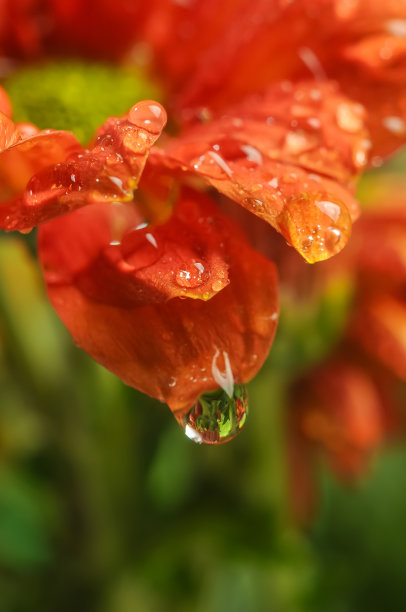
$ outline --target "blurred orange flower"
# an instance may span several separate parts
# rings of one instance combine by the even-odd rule
[[[297,381],[292,393],[290,418],[293,494],[299,514],[305,512],[313,496],[310,465],[303,461],[303,452],[310,460],[317,446],[323,450],[335,471],[346,479],[352,479],[365,469],[374,453],[386,439],[394,439],[402,432],[404,400],[400,383],[406,380],[406,271],[405,263],[406,215],[405,178],[394,175],[385,175],[370,181],[368,207],[356,225],[350,245],[343,257],[335,260],[330,273],[351,275],[355,290],[347,324],[337,347],[327,361],[307,372]],[[303,462],[299,467],[298,448]]]

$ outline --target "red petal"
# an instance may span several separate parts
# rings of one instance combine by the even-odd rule
[[[45,273],[47,282],[53,286],[73,284],[93,300],[123,307],[133,307],[162,302],[175,297],[189,297],[209,300],[229,283],[227,256],[223,244],[224,217],[218,215],[216,207],[206,198],[193,192],[185,191],[171,218],[162,225],[149,226],[140,212],[141,206],[134,203],[122,204],[106,203],[84,208],[76,213],[47,225],[41,236],[41,253],[48,253]],[[55,236],[64,236],[63,240],[55,240]]]
[[[353,248],[356,258],[356,264],[362,276],[362,280],[373,291],[382,291],[386,289],[398,287],[406,284],[406,208],[395,207],[371,212],[366,211],[357,225],[354,240]],[[385,196],[394,195],[393,190]],[[405,206],[406,198],[403,198]],[[396,202],[392,200],[391,205]]]
[[[361,368],[339,361],[335,361],[316,370],[303,386],[298,386],[295,404],[296,420],[304,436],[310,441],[322,446],[334,468],[343,476],[357,476],[365,465],[371,453],[382,441],[386,432],[387,407],[386,400],[379,386],[370,374]]]
[[[155,49],[163,77],[170,80],[179,107],[185,109],[200,108],[219,109],[248,94],[262,90],[271,83],[288,79],[295,81],[312,76],[318,81],[328,78],[337,79],[349,97],[364,104],[368,111],[368,126],[371,130],[374,156],[389,154],[406,140],[406,105],[405,84],[406,62],[404,37],[406,14],[406,0],[355,0],[302,0],[298,2],[280,2],[276,0],[241,0],[233,3],[223,2],[220,10],[215,0],[179,5],[155,0],[150,16],[150,23],[146,30],[146,37]],[[158,12],[162,15],[162,20],[155,17]],[[189,53],[183,53],[186,44]],[[394,116],[398,122],[391,121]]]
[[[273,264],[252,250],[231,223],[202,195],[187,193],[177,207],[173,217],[166,224],[123,234],[120,245],[109,244],[116,241],[115,232],[124,219],[127,228],[138,215],[130,206],[121,205],[118,213],[112,205],[90,207],[42,226],[40,230],[40,255],[51,301],[77,343],[94,358],[120,377],[128,384],[169,403],[174,410],[183,410],[189,407],[202,392],[218,387],[212,366],[223,367],[223,361],[228,355],[236,383],[247,381],[258,371],[268,353],[275,331],[278,307],[276,289],[276,276]],[[181,299],[190,294],[204,299]],[[128,206],[130,212],[121,213]]]
[[[276,86],[260,97],[256,96],[206,124],[190,128],[166,146],[162,161],[173,167],[174,162],[181,167],[201,176],[220,191],[272,225],[310,262],[326,259],[342,249],[348,238],[351,226],[351,217],[357,216],[357,206],[352,194],[352,182],[366,161],[368,143],[363,125],[363,109],[340,95],[332,84],[303,83],[295,87]]]
[[[10,56],[14,57],[22,55],[31,58],[38,54],[42,46],[41,39],[44,23],[43,19],[44,8],[43,3],[38,0],[0,0],[0,54],[6,58]]]
[[[119,58],[125,52],[130,50],[136,39],[141,19],[147,8],[147,3],[130,0],[97,0],[97,4],[90,0],[50,0],[53,27],[48,43],[52,48],[66,52],[75,52],[99,58]]]
[[[0,209],[0,227],[9,230],[23,230],[91,203],[109,201],[128,201],[132,199],[151,146],[158,138],[166,122],[166,112],[157,102],[143,101],[134,106],[123,119],[109,118],[99,132],[91,150],[82,150],[72,134],[64,132],[44,132],[22,141],[0,153],[0,170],[12,188],[25,187],[24,192],[13,200],[3,203]],[[54,145],[59,145],[57,152]]]
[[[367,295],[358,307],[352,323],[351,334],[368,352],[376,357],[400,378],[406,381],[406,301],[390,295]]]

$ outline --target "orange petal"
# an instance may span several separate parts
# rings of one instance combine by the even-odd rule
[[[92,206],[42,226],[39,235],[39,249],[50,299],[77,343],[93,357],[129,384],[170,404],[171,408],[182,413],[189,408],[201,393],[219,387],[217,372],[231,366],[235,382],[245,382],[254,376],[261,366],[271,346],[276,326],[278,307],[275,269],[273,264],[251,249],[240,232],[202,195],[184,192],[172,218],[164,225],[134,230],[132,223],[140,221],[139,214],[130,204],[117,206],[113,204]],[[201,299],[183,299],[187,296]]]
[[[0,112],[10,118],[12,114],[12,110],[11,103],[7,94],[4,89],[0,86]]]
[[[295,87],[280,85],[269,89],[264,95],[252,98],[205,124],[190,128],[167,145],[162,156],[162,162],[180,167],[201,176],[220,191],[272,225],[310,262],[323,260],[340,251],[346,243],[351,230],[351,217],[357,217],[357,205],[354,199],[352,186],[354,179],[366,162],[366,151],[369,145],[363,123],[364,113],[362,106],[353,104],[338,93],[334,85],[327,83],[316,85],[306,82]]]
[[[404,38],[405,34],[406,6],[405,0],[333,0],[302,0],[298,2],[281,2],[277,0],[240,0],[236,2],[223,2],[220,10],[215,0],[208,0],[198,3],[171,3],[155,0],[152,6],[145,36],[156,51],[156,60],[164,78],[171,82],[177,107],[185,111],[184,117],[193,109],[199,108],[207,114],[208,110],[224,108],[230,103],[252,93],[261,91],[271,83],[284,80],[293,82],[311,76],[318,82],[328,78],[337,80],[349,97],[362,103],[368,111],[368,125],[372,134],[373,156],[387,156],[405,141],[406,102],[405,87],[406,58]],[[186,44],[189,53],[182,52]],[[157,20],[155,12],[163,16]]]
[[[368,352],[376,357],[400,378],[406,381],[406,303],[404,299],[399,299],[394,296],[383,294],[365,296],[358,308],[351,327],[351,334]]]
[[[385,288],[395,288],[406,284],[406,208],[402,207],[400,198],[397,207],[393,206],[397,194],[391,189],[384,197],[389,200],[393,197],[388,207],[375,211],[366,211],[357,225],[354,235],[353,248],[356,258],[356,264],[361,274],[363,279],[371,290],[380,292]],[[406,203],[406,199],[403,194],[404,206]],[[383,205],[386,200],[381,200]]]
[[[141,207],[135,203],[120,204],[112,203],[102,203],[85,208],[75,214],[56,221],[41,234],[41,251],[47,253],[46,280],[53,285],[74,284],[91,299],[120,307],[133,307],[162,302],[175,297],[188,297],[208,300],[229,284],[227,256],[223,245],[224,217],[218,215],[217,210],[210,200],[199,194],[185,190],[170,219],[162,225],[149,226],[141,212]],[[63,240],[54,241],[56,236],[64,236]]]
[[[128,201],[132,199],[151,146],[158,138],[166,122],[166,112],[157,102],[143,101],[134,106],[123,119],[109,118],[98,132],[94,144],[90,150],[83,150],[72,134],[65,132],[52,132],[46,131],[27,139],[21,140],[0,153],[0,173],[13,189],[24,188],[23,193],[0,204],[0,227],[7,230],[25,230],[53,218],[90,203],[109,201]]]
[[[365,466],[370,454],[382,441],[386,432],[386,402],[376,381],[362,368],[336,360],[314,371],[312,378],[307,380],[304,387],[299,386],[297,390],[298,394],[295,401],[296,416],[299,421],[302,433],[308,441],[319,444],[326,453],[335,470],[341,475],[349,477],[358,475]]]

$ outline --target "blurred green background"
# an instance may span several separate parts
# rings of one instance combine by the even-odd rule
[[[303,527],[294,520],[290,511],[284,419],[283,375],[270,360],[249,388],[251,410],[245,431],[230,444],[217,447],[199,447],[186,438],[166,407],[127,387],[75,347],[47,301],[33,251],[35,235],[26,237],[3,235],[0,242],[0,612],[95,612],[374,612],[406,610],[406,446],[389,447],[373,463],[366,477],[351,486],[341,484],[325,467],[314,473],[319,489],[318,506],[312,520]],[[278,334],[275,351],[283,351],[283,338]],[[298,351],[292,334],[290,351],[294,358]]]

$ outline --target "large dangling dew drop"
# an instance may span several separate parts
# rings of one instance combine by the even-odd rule
[[[235,385],[231,397],[222,389],[202,394],[184,418],[179,420],[187,436],[198,444],[209,444],[213,445],[220,444],[230,441],[240,433],[244,427],[248,411],[248,397],[245,385]]]

